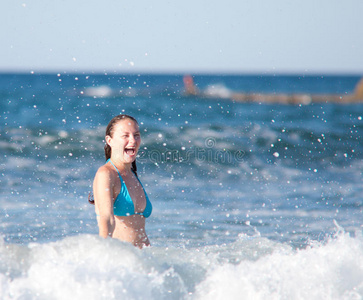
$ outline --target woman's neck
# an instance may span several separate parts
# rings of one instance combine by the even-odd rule
[[[117,159],[118,158],[111,157],[110,159],[112,162],[116,167],[120,173],[126,175],[131,173],[131,168],[132,164],[126,163],[124,163]]]

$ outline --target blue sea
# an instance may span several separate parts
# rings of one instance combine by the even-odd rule
[[[218,97],[192,97],[185,95],[182,74],[107,74],[81,73],[31,74],[0,74],[0,299],[325,299],[363,299],[363,104],[313,103],[306,105],[287,105],[261,102],[241,103]],[[139,121],[142,134],[142,143],[137,161],[139,176],[153,204],[153,214],[147,220],[147,231],[152,247],[140,250],[122,241],[99,238],[94,209],[87,201],[95,172],[104,162],[104,132],[109,119],[120,113],[130,114]],[[198,89],[258,93],[279,93],[352,94],[360,76],[200,75],[193,76]]]

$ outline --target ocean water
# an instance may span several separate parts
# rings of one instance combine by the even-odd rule
[[[363,299],[363,213],[362,194],[363,148],[362,141],[363,119],[363,104],[324,103],[304,105],[289,105],[258,103],[239,103],[217,97],[208,98],[188,97],[184,94],[182,75],[166,75],[62,74],[0,74],[0,208],[1,228],[0,251],[0,299]],[[140,250],[120,241],[99,239],[94,209],[87,199],[95,172],[104,162],[104,131],[109,120],[118,113],[126,113],[138,118],[142,133],[142,144],[137,161],[139,176],[153,204],[153,214],[147,221],[147,232],[152,244],[150,248]],[[356,76],[251,76],[198,75],[194,79],[200,90],[276,93],[312,93],[351,94],[360,78]]]

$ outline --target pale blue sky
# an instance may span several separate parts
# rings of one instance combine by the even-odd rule
[[[0,71],[39,71],[154,72],[182,72],[199,73],[203,72],[228,73],[363,73],[363,0],[223,0],[152,1],[148,0],[96,0],[0,0]]]

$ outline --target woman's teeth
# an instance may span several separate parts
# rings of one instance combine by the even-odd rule
[[[135,151],[135,149],[125,149],[125,152],[129,155],[134,155]]]

